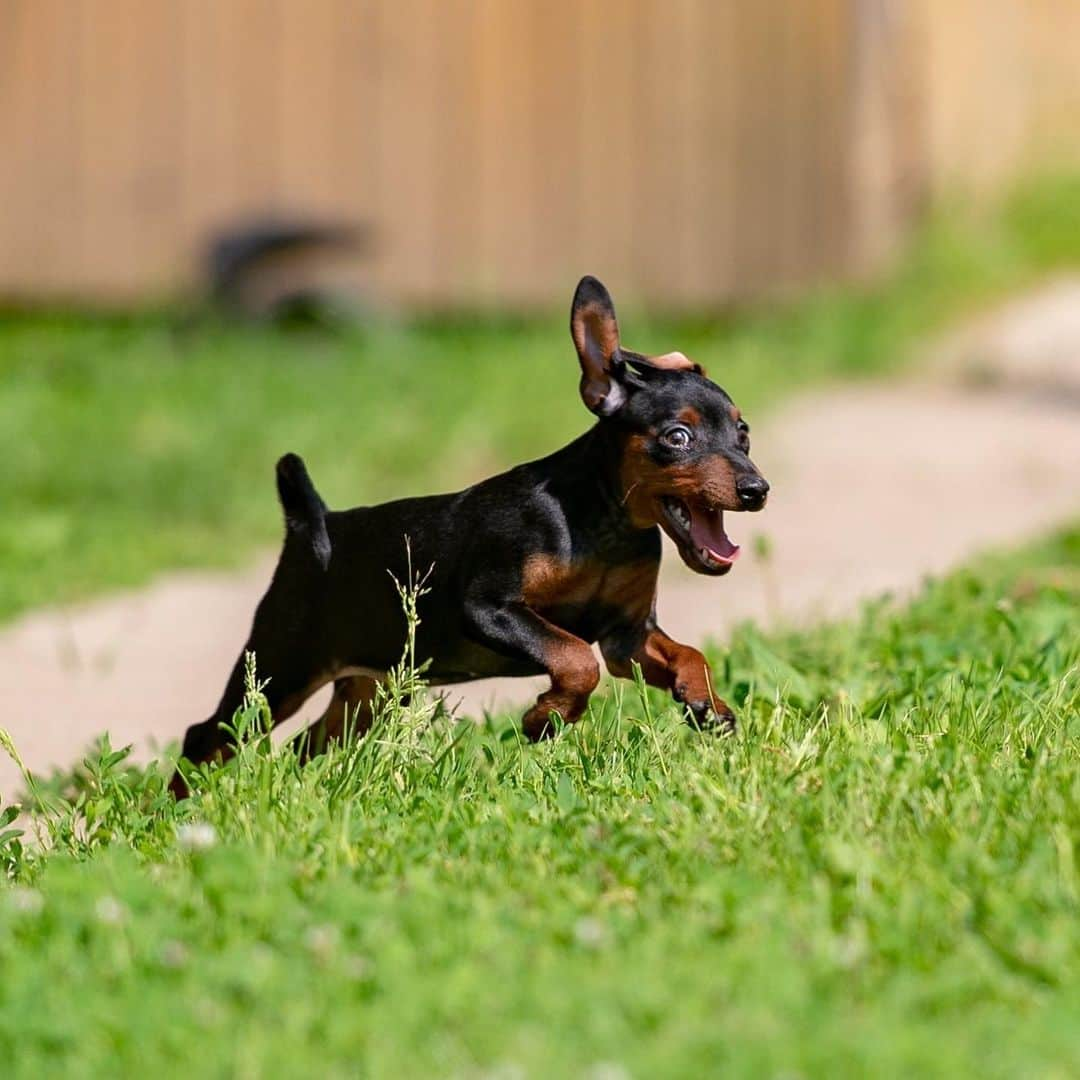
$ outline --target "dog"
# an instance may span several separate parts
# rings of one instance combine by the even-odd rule
[[[579,720],[601,676],[592,643],[597,643],[610,674],[630,678],[637,663],[647,684],[668,690],[697,729],[734,730],[735,715],[716,694],[710,668],[699,650],[672,640],[656,623],[656,597],[663,528],[690,569],[711,577],[729,573],[740,551],[725,530],[724,512],[761,510],[770,487],[750,458],[749,427],[728,395],[683,353],[647,356],[622,348],[613,300],[597,278],[584,277],[573,297],[570,327],[581,368],[580,395],[598,421],[564,448],[456,493],[413,498],[337,512],[327,510],[299,457],[289,453],[277,463],[277,485],[287,527],[283,549],[269,588],[256,610],[252,630],[212,717],[187,729],[181,756],[196,764],[232,753],[225,727],[244,698],[244,654],[254,652],[275,725],[290,716],[320,687],[333,681],[333,697],[324,715],[309,728],[306,753],[318,752],[352,723],[358,735],[369,729],[376,685],[402,658],[408,626],[395,581],[406,582],[413,566],[431,568],[418,604],[416,656],[431,662],[425,677],[435,686],[494,676],[549,675],[552,684],[523,716],[523,733],[533,742],[554,734],[556,714],[565,725]],[[171,788],[180,797],[188,790],[178,770]]]

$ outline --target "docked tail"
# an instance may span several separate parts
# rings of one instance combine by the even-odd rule
[[[284,513],[288,539],[294,536],[308,545],[322,568],[327,569],[331,555],[331,546],[325,523],[327,507],[313,485],[303,461],[298,455],[290,453],[283,456],[277,463],[276,472],[278,492]]]

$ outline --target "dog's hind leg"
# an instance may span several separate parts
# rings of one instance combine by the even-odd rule
[[[246,655],[250,651],[255,657],[257,679],[267,680],[263,690],[275,726],[294,714],[310,696],[333,677],[334,671],[319,653],[315,638],[306,625],[289,618],[289,598],[293,592],[284,585],[288,575],[279,574],[258,607],[249,639],[234,665],[217,708],[209,718],[188,728],[182,744],[182,757],[195,764],[217,759],[226,760],[232,756],[231,736],[224,728],[244,702]],[[177,771],[169,788],[179,797],[187,794],[186,785]]]
[[[223,729],[244,701],[246,653],[254,653],[258,677],[268,680],[264,690],[275,726],[296,712],[306,699],[337,674],[320,645],[321,615],[310,599],[323,589],[332,549],[326,526],[327,507],[315,489],[301,458],[287,453],[277,464],[277,485],[286,525],[284,548],[271,585],[257,607],[249,639],[234,666],[214,715],[186,730],[181,756],[195,764],[218,758],[223,760],[233,755],[229,734]],[[187,794],[187,786],[177,770],[169,787],[179,798]]]
[[[373,704],[379,680],[373,676],[355,675],[338,678],[335,682],[332,698],[323,716],[309,727],[302,737],[304,741],[301,757],[304,762],[322,753],[330,744],[339,740],[347,733],[354,737],[361,737],[370,729],[373,717]]]
[[[245,668],[244,655],[236,663],[218,708],[207,720],[189,727],[183,740],[181,757],[195,765],[212,760],[227,761],[235,752],[230,734],[225,728],[243,703]],[[329,676],[311,676],[304,682],[299,680],[285,681],[272,677],[263,690],[271,712],[273,726],[277,726],[295,713],[309,697],[328,681]],[[170,782],[170,788],[177,797],[186,797],[188,790],[178,769]]]

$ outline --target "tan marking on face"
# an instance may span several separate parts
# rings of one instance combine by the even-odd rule
[[[729,411],[732,420],[737,423],[742,417],[741,411],[735,406],[731,404]]]
[[[676,419],[691,426],[700,426],[702,422],[702,417],[699,411],[691,406],[684,406],[676,415]]]
[[[679,498],[685,502],[736,510],[741,508],[736,492],[734,471],[726,458],[719,454],[691,463],[662,466],[651,459],[648,453],[647,436],[636,434],[626,438],[621,470],[624,503],[634,525],[641,529],[664,521],[659,501],[665,496]]]

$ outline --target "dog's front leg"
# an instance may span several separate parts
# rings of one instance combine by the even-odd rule
[[[519,601],[495,605],[468,605],[466,611],[472,634],[486,645],[505,656],[527,658],[543,668],[551,678],[551,688],[539,696],[536,703],[523,717],[523,731],[530,740],[537,741],[555,734],[551,716],[556,712],[566,724],[576,722],[585,710],[590,695],[599,682],[599,666],[591,648],[585,641],[556,626]]]
[[[686,707],[690,723],[699,729],[727,733],[734,732],[736,721],[731,708],[715,694],[712,671],[702,653],[694,648],[674,641],[650,619],[645,624],[601,640],[601,650],[609,671],[617,677],[632,677],[634,662],[640,665],[644,680],[650,685],[669,691],[675,699]]]

